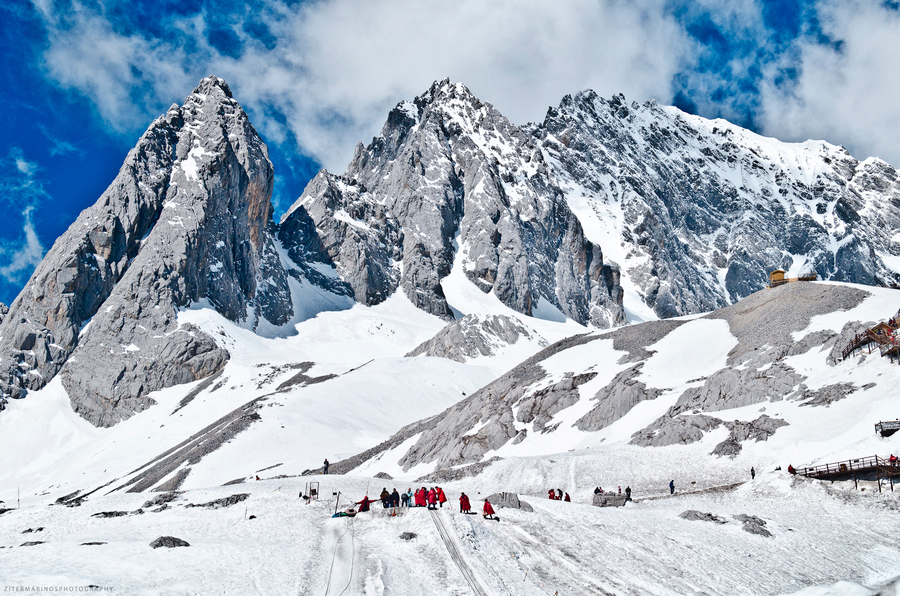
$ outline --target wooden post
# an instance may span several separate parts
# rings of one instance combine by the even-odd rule
[[[858,481],[856,476],[855,474],[853,475],[855,486],[855,487],[858,491]]]

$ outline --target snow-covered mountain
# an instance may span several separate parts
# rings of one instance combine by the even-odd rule
[[[821,279],[876,285],[897,283],[900,275],[900,181],[894,168],[875,157],[859,162],[843,148],[819,141],[785,143],[758,135],[722,120],[708,120],[651,102],[629,104],[621,94],[608,100],[588,91],[565,97],[558,107],[550,109],[543,123],[525,127],[539,145],[568,203],[584,227],[587,238],[601,246],[607,259],[619,265],[628,308],[641,312],[645,306],[662,318],[712,310],[732,303],[764,287],[770,270],[783,267],[793,277],[802,272],[815,271]]]
[[[324,248],[361,303],[378,304],[400,287],[410,300],[425,311],[451,320],[455,314],[441,284],[454,266],[460,266],[469,280],[484,292],[496,295],[505,305],[526,315],[557,314],[581,323],[604,327],[625,323],[618,269],[605,263],[601,247],[586,240],[580,223],[570,209],[534,141],[489,105],[478,100],[463,85],[444,80],[411,102],[401,102],[389,115],[381,134],[365,148],[360,144],[346,172],[340,176],[321,171],[281,221],[289,226],[295,218],[312,217]]]
[[[244,592],[249,558],[259,593],[466,593],[478,581],[490,593],[780,593],[849,579],[860,595],[900,575],[895,531],[859,531],[888,519],[898,504],[886,485],[863,480],[864,493],[793,477],[775,469],[900,452],[900,437],[872,434],[873,422],[900,417],[893,392],[900,368],[875,354],[839,361],[837,356],[858,331],[898,312],[897,280],[900,194],[896,172],[880,160],[855,161],[844,151],[823,143],[787,144],[649,103],[640,106],[586,92],[565,100],[541,123],[517,127],[461,85],[443,80],[391,112],[380,136],[358,150],[344,175],[321,172],[277,225],[271,217],[272,168],[264,145],[224,82],[211,76],[145,132],[109,189],[55,244],[8,312],[0,304],[0,448],[11,464],[0,467],[0,545],[0,564],[14,582],[114,583],[125,591]],[[478,497],[509,490],[534,504],[535,512],[503,511],[499,526],[447,511],[331,520],[330,513],[367,493],[425,483]],[[617,511],[590,507],[594,486],[632,487],[639,500]],[[767,272],[778,265],[795,272],[808,267],[830,281],[762,289]],[[170,534],[192,542],[182,559],[151,554],[149,541]],[[573,503],[546,502],[548,487],[565,487]],[[322,500],[299,506],[312,481],[320,483]],[[150,558],[161,579],[134,572]],[[403,531],[416,532],[418,543],[396,543]],[[317,474],[325,457],[339,476]],[[841,584],[806,594],[841,594]],[[663,494],[670,479],[680,488],[674,497]],[[746,483],[751,465],[760,472],[754,484]]]

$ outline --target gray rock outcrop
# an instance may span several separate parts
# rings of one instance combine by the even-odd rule
[[[575,423],[575,427],[583,431],[596,431],[605,428],[628,413],[640,401],[656,399],[662,392],[660,389],[647,387],[645,383],[635,380],[643,366],[642,362],[617,374],[610,383],[598,392],[593,398],[597,403],[593,409]]]
[[[735,457],[742,449],[742,442],[752,439],[757,442],[766,441],[778,428],[788,425],[786,421],[770,417],[764,414],[750,422],[739,421],[725,422],[724,424],[730,431],[729,437],[713,449],[712,455]]]
[[[742,529],[747,532],[765,537],[771,537],[773,536],[771,532],[765,528],[766,524],[766,521],[756,516],[744,514],[741,514],[732,516],[736,520],[742,522]]]
[[[389,115],[380,135],[364,148],[361,143],[343,176],[321,171],[282,220],[282,228],[311,217],[319,236],[319,246],[334,263],[360,303],[378,304],[399,288],[419,309],[449,319],[453,316],[441,285],[457,258],[467,278],[485,293],[491,292],[509,307],[528,316],[543,308],[553,308],[581,323],[604,327],[625,323],[618,269],[604,260],[600,247],[586,240],[580,223],[570,209],[534,141],[488,104],[476,99],[463,85],[441,80],[413,101],[401,102]]]
[[[592,504],[598,507],[624,507],[627,501],[627,497],[624,494],[608,493],[599,493],[593,495]]]
[[[681,518],[690,521],[706,521],[721,524],[728,523],[725,519],[712,513],[695,510],[687,510],[678,515]]]
[[[151,542],[149,546],[154,549],[163,547],[167,548],[184,547],[189,547],[190,545],[187,541],[173,536],[161,536]]]
[[[664,415],[645,428],[639,431],[632,436],[631,444],[642,446],[655,446],[659,447],[672,445],[693,443],[702,439],[704,434],[722,425],[723,421],[717,418],[700,414],[694,415],[683,414],[674,416]]]
[[[492,494],[485,498],[495,509],[504,508],[508,508],[519,509],[528,512],[533,512],[533,507],[529,504],[527,502],[521,501],[516,493],[502,492]]]
[[[22,398],[29,389],[40,389],[59,372],[75,411],[97,426],[109,426],[154,404],[147,394],[157,389],[200,379],[221,370],[230,354],[198,328],[178,322],[178,310],[199,302],[210,306],[229,319],[254,327],[263,320],[272,325],[284,325],[293,315],[287,273],[276,250],[271,200],[273,172],[266,148],[223,80],[208,76],[180,106],[174,105],[148,128],[126,160],[117,177],[93,207],[87,208],[48,252],[0,325],[0,391],[4,397]]]
[[[539,345],[546,347],[548,343],[533,330],[527,328],[516,319],[503,315],[483,315],[471,314],[449,323],[431,339],[421,344],[405,356],[409,357],[423,356],[447,358],[462,363],[474,358],[494,355],[503,347],[517,343],[521,338],[536,339]]]

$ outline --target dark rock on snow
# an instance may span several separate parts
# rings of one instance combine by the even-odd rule
[[[521,501],[516,493],[502,492],[489,495],[485,500],[489,501],[494,508],[507,508],[520,509],[527,512],[533,512],[533,507],[529,504],[527,502]]]
[[[150,543],[151,548],[155,549],[162,547],[170,548],[181,547],[190,547],[189,543],[181,539],[170,536],[161,536]]]
[[[201,507],[215,509],[232,506],[243,501],[250,497],[249,493],[240,493],[201,504],[189,504],[184,507]]]
[[[711,513],[706,513],[695,510],[687,510],[679,514],[679,517],[690,521],[707,521],[722,524],[727,523],[727,520]]]

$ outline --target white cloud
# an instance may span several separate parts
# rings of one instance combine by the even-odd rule
[[[7,263],[0,267],[0,275],[12,284],[20,285],[25,282],[42,259],[45,251],[36,233],[32,219],[33,206],[29,206],[21,213],[24,221],[22,232],[23,236],[17,244],[6,243],[6,246],[0,247],[0,254]]]
[[[663,0],[639,0],[635,2],[580,0],[566,3],[503,0],[487,3],[476,0],[407,2],[402,0],[332,0],[291,7],[275,3],[261,17],[278,40],[271,50],[236,29],[244,44],[239,60],[222,55],[207,43],[201,16],[174,22],[184,35],[177,45],[117,33],[104,17],[76,4],[64,21],[44,7],[50,42],[45,58],[48,76],[90,97],[105,120],[118,131],[144,125],[205,75],[213,73],[227,79],[265,137],[277,143],[284,139],[284,126],[266,115],[273,106],[283,117],[305,151],[333,170],[343,171],[358,140],[366,141],[379,131],[388,110],[400,100],[423,92],[434,80],[448,77],[464,83],[518,124],[542,118],[547,106],[556,105],[563,95],[591,87],[604,96],[623,91],[630,99],[658,98],[668,102],[672,75],[680,67],[687,44],[683,32],[666,13]],[[194,49],[189,56],[183,49],[187,39]]]
[[[11,218],[12,213],[21,209],[22,231],[18,239],[0,241],[0,277],[13,284],[20,285],[25,282],[42,258],[45,251],[37,235],[32,218],[33,209],[43,199],[47,197],[42,184],[37,175],[40,169],[38,165],[26,159],[21,149],[13,148],[5,159],[0,159],[0,198],[10,206],[5,208],[7,219]]]
[[[900,13],[871,2],[856,0],[829,1],[823,4],[820,16],[822,28],[832,39],[841,40],[840,49],[808,38],[800,43],[801,68],[796,86],[787,87],[768,84],[764,90],[763,99],[765,111],[762,119],[766,133],[787,140],[823,139],[846,147],[858,159],[876,155],[896,166],[900,166],[900,100],[900,70],[897,66],[897,58],[900,54]]]
[[[34,0],[49,30],[44,66],[49,77],[89,97],[112,129],[133,133],[187,94],[201,77],[212,74],[225,78],[268,142],[281,145],[292,132],[305,152],[333,171],[343,171],[357,141],[366,142],[379,131],[391,106],[424,91],[434,80],[447,77],[464,83],[517,124],[542,119],[546,107],[557,104],[564,94],[591,88],[606,97],[622,91],[629,99],[672,101],[674,75],[687,72],[699,112],[734,117],[756,107],[756,97],[743,97],[739,81],[760,65],[754,55],[735,53],[723,70],[691,70],[709,50],[690,37],[667,0],[572,0],[564,3],[541,0],[440,0],[325,0],[292,6],[272,1],[256,18],[266,23],[276,40],[269,49],[233,24],[243,46],[238,59],[221,54],[207,42],[205,16],[167,17],[167,26],[179,34],[174,42],[121,33],[97,10],[76,3],[62,16],[42,0]],[[778,68],[763,71],[760,120],[765,133],[786,140],[821,138],[848,146],[857,156],[878,155],[898,165],[900,154],[893,141],[900,131],[897,97],[900,73],[891,63],[900,48],[897,14],[874,4],[874,0],[825,1],[818,17],[827,33],[845,42],[841,53],[803,36],[792,45],[762,50],[783,52],[784,65],[802,64],[797,86],[777,86]],[[770,44],[759,1],[734,4],[715,0],[698,0],[692,8],[710,16],[733,44]]]

